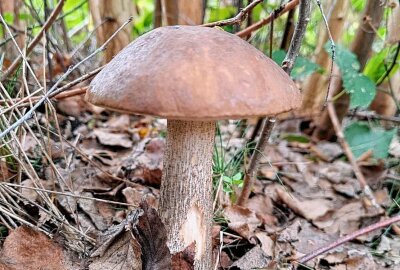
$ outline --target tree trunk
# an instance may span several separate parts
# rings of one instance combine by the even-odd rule
[[[154,28],[157,28],[162,26],[162,5],[161,0],[154,0],[154,6],[153,23]]]
[[[127,21],[130,17],[134,15],[134,9],[131,0],[89,0],[90,10],[95,26],[99,26],[96,31],[96,35],[98,46],[101,45],[115,33],[117,29]],[[129,24],[120,31],[108,45],[104,53],[103,63],[108,63],[116,54],[130,43],[131,39],[131,24]]]
[[[321,24],[319,32],[319,37],[314,61],[327,71],[325,74],[315,73],[310,76],[305,82],[302,88],[304,89],[303,96],[303,100],[301,110],[301,115],[309,115],[313,118],[312,116],[318,114],[322,107],[325,100],[329,77],[329,71],[331,63],[330,57],[324,48],[324,46],[328,40],[328,33],[325,24]],[[337,0],[335,4],[328,20],[329,28],[331,32],[333,40],[336,42],[341,38],[344,30],[345,21],[350,1],[348,0]]]
[[[368,0],[365,10],[361,19],[359,27],[354,40],[352,43],[351,50],[357,57],[357,58],[360,63],[360,72],[364,69],[366,63],[369,57],[372,45],[376,35],[376,29],[378,29],[383,16],[384,6],[381,1],[373,0]],[[313,137],[319,140],[330,140],[334,135],[334,130],[331,123],[328,111],[325,109],[317,123],[317,128],[314,130]],[[348,94],[344,94],[334,102],[335,108],[339,121],[341,122],[347,113],[349,108],[350,98]],[[342,86],[339,82],[336,87],[330,90],[334,92],[332,96],[338,95],[342,90]]]
[[[172,120],[168,120],[166,149],[164,156],[163,174],[161,187],[160,204],[160,216],[166,226],[168,237],[168,246],[172,254],[182,251],[187,247],[194,243],[196,248],[195,257],[195,269],[208,270],[212,269],[212,247],[211,238],[212,216],[213,212],[212,205],[212,163],[215,132],[215,122],[201,122]]]
[[[192,1],[184,0],[162,0],[163,17],[163,21],[164,25],[197,25],[202,24],[203,20],[203,0],[190,0]]]

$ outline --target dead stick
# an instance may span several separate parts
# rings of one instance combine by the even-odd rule
[[[261,134],[260,138],[250,159],[249,165],[247,170],[245,174],[243,188],[237,202],[237,205],[241,206],[245,205],[250,194],[256,177],[257,167],[262,156],[262,153],[268,144],[268,141],[275,123],[275,119],[265,119]]]
[[[33,40],[31,41],[27,47],[26,52],[26,56],[30,53],[40,40],[41,39],[43,34],[48,30],[56,19],[60,12],[61,12],[64,5],[65,0],[60,0],[60,1],[52,12],[49,17]],[[12,74],[15,71],[23,57],[22,55],[19,55],[13,62],[0,78],[0,81],[2,81]]]
[[[242,38],[244,38],[248,36],[253,32],[259,29],[273,20],[271,19],[275,19],[283,14],[296,7],[300,2],[300,0],[293,0],[288,3],[280,6],[278,9],[274,10],[272,14],[267,17],[248,27],[236,33],[236,35]]]
[[[320,255],[339,246],[360,236],[371,232],[381,228],[386,227],[394,223],[399,222],[400,222],[400,215],[396,216],[388,219],[371,225],[356,231],[352,233],[337,240],[325,247],[322,247],[300,258],[298,261],[301,265]]]
[[[245,8],[241,9],[239,13],[234,17],[229,19],[204,24],[201,26],[209,27],[211,27],[220,26],[218,27],[230,25],[239,24],[244,21],[244,20],[249,12],[256,6],[260,3],[264,1],[262,0],[256,0],[247,5]]]
[[[354,173],[362,188],[366,196],[371,202],[373,206],[379,208],[379,205],[377,204],[373,194],[365,179],[349,145],[345,138],[341,125],[338,119],[334,105],[332,99],[332,91],[328,91],[328,98],[329,102],[327,104],[327,110],[337,137],[338,141],[343,149],[353,169]],[[337,73],[337,67],[334,67],[335,73]]]
[[[68,90],[69,90],[66,94],[64,95],[68,95],[71,93],[76,93],[71,91],[78,91],[78,89],[84,89],[82,88],[88,89],[84,87],[70,90],[69,89],[74,86],[78,84],[91,78],[97,74],[102,70],[104,66],[102,66],[76,79],[57,89],[49,95],[49,98],[62,99],[70,96],[66,96],[60,95],[60,94]],[[22,98],[17,98],[10,100],[2,100],[0,101],[0,105],[10,104],[14,104],[14,106],[23,106],[30,105],[30,101],[35,101],[39,100],[43,97],[41,96],[30,96]],[[78,93],[74,95],[76,95],[83,94],[81,93],[75,92]],[[73,96],[74,94],[69,95]],[[14,103],[19,103],[17,104]]]

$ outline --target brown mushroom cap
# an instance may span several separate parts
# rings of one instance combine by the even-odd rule
[[[195,26],[168,26],[156,29],[138,38],[118,54],[93,80],[86,95],[86,99],[93,104],[115,110],[135,114],[152,115],[170,119],[191,120],[199,121],[225,119],[238,119],[256,116],[267,116],[279,114],[299,107],[301,103],[301,94],[289,76],[275,63],[254,47],[238,37],[218,29]]]

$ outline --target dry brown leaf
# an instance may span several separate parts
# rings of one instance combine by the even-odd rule
[[[130,212],[128,216],[124,221],[117,225],[111,226],[107,231],[100,235],[98,242],[99,243],[97,249],[92,254],[93,261],[89,266],[89,270],[109,270],[113,269],[130,270],[142,269],[141,250],[140,244],[135,238],[132,230],[138,222],[139,218],[143,213],[142,209],[137,209],[134,211]]]
[[[95,258],[93,262],[89,266],[89,270],[113,270],[117,269],[124,270],[133,270],[142,269],[141,254],[140,244],[137,241],[132,235],[130,231],[126,231],[119,237],[115,241],[105,252],[101,257]]]
[[[323,199],[317,199],[307,200],[301,201],[294,197],[294,195],[289,193],[281,188],[278,188],[276,191],[279,197],[292,211],[308,220],[314,220],[324,215],[333,208],[333,204],[331,201]]]
[[[172,258],[172,270],[193,270],[194,268],[195,247],[195,243],[189,245],[186,249],[173,255]]]
[[[354,173],[353,174],[353,169],[351,165],[343,161],[339,160],[329,164],[324,164],[323,166],[319,166],[318,171],[315,173],[318,173],[320,177],[324,177],[330,181],[335,184],[340,183],[341,183],[347,178],[352,178]]]
[[[263,251],[259,246],[255,246],[243,256],[232,264],[232,267],[236,267],[242,270],[247,270],[263,268],[267,267],[270,262],[272,258],[266,255]]]
[[[165,140],[161,138],[157,138],[153,139],[149,139],[145,140],[138,145],[133,152],[124,162],[122,168],[122,176],[132,181],[141,181],[145,183],[150,185],[159,186],[161,182],[163,164],[162,162],[165,145]]]
[[[113,133],[106,129],[96,129],[92,132],[97,138],[102,145],[114,147],[131,148],[133,145],[129,135],[124,133]]]
[[[10,233],[10,234],[6,239],[2,250],[0,256],[4,269],[15,270],[36,270],[51,269],[64,270],[69,269],[66,265],[67,258],[64,255],[60,246],[51,240],[44,234],[27,227],[21,226]],[[2,267],[0,262],[0,269]]]
[[[160,218],[156,210],[152,208],[144,201],[140,206],[144,213],[139,218],[137,225],[133,231],[141,246],[142,254],[142,260],[143,270],[160,270],[169,269],[171,266],[171,255],[167,245],[167,233],[165,227]]]
[[[113,131],[125,131],[129,128],[130,124],[130,116],[126,114],[123,114],[119,115],[114,115],[105,123],[105,127],[108,128],[109,128]]]
[[[99,211],[95,201],[86,199],[78,199],[78,203],[80,208],[91,220],[96,228],[97,229],[101,231],[106,230],[108,227],[107,223],[103,216],[99,214]],[[86,192],[85,192],[80,195],[87,197],[93,198],[93,194]]]
[[[239,206],[235,205],[233,206],[229,206],[224,209],[224,213],[225,217],[229,220],[228,225],[229,228],[236,232],[243,237],[249,240],[253,236],[256,229],[258,227],[262,224],[261,220],[257,217],[256,213],[246,208]]]
[[[248,201],[246,205],[247,208],[256,213],[258,217],[262,220],[263,224],[270,225],[274,225],[277,223],[277,219],[273,215],[273,204],[271,199],[265,195],[263,194],[256,194],[255,196],[251,197]]]
[[[260,231],[255,233],[255,236],[258,240],[260,244],[262,251],[263,249],[264,254],[272,258],[274,257],[274,248],[275,244],[273,240],[268,235],[266,232],[262,232]]]
[[[57,101],[56,105],[57,111],[69,116],[78,117],[85,111],[86,111],[88,107],[86,102],[84,102],[81,96],[73,96]]]
[[[382,210],[371,207],[367,211],[360,200],[349,203],[341,207],[330,214],[323,217],[317,220],[313,220],[313,224],[319,228],[324,230],[327,234],[334,234],[345,235],[350,233],[359,229],[361,224],[362,220],[366,218],[378,217],[382,214]]]
[[[127,203],[137,206],[144,200],[150,205],[154,208],[158,208],[158,201],[151,188],[146,187],[139,184],[130,184],[130,186],[122,190],[122,194],[123,194],[125,198]]]

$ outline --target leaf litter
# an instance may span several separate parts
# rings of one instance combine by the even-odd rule
[[[26,230],[32,235],[55,250],[59,250],[59,258],[54,257],[53,263],[59,263],[56,269],[160,269],[192,269],[194,245],[179,254],[172,256],[166,246],[165,229],[156,212],[162,173],[162,159],[165,143],[163,136],[166,126],[164,120],[111,113],[104,119],[104,110],[97,111],[93,108],[75,105],[72,112],[63,112],[81,120],[73,125],[70,118],[64,118],[66,140],[78,142],[74,146],[51,139],[56,172],[43,166],[38,172],[42,179],[33,181],[23,174],[22,186],[34,188],[39,184],[42,189],[70,192],[75,195],[96,199],[110,200],[118,203],[112,205],[102,202],[62,195],[51,196],[55,203],[75,226],[96,240],[95,244],[86,246],[87,252],[78,259],[63,245],[65,236],[55,233],[52,240],[32,229],[21,226],[7,237],[1,250],[0,269],[24,269],[26,261],[9,251],[9,242],[13,241],[18,248],[24,248],[24,243],[12,240],[16,232]],[[234,195],[216,204],[216,226],[213,234],[214,256],[218,264],[217,269],[285,269],[288,263],[342,236],[380,220],[384,215],[384,211],[364,207],[359,184],[355,178],[351,167],[343,158],[343,152],[338,144],[329,142],[299,142],[277,139],[267,147],[258,174],[258,180],[245,207],[234,206]],[[307,264],[316,269],[393,269],[399,265],[398,238],[389,233],[383,235],[378,231],[320,256]],[[368,158],[361,166],[374,190],[379,204],[386,209],[391,207],[390,195],[385,185],[386,176],[394,171]],[[236,156],[237,151],[244,148],[247,139],[237,137],[237,124],[233,121],[224,121],[220,123],[221,136],[226,152],[225,157],[227,161]],[[38,143],[27,135],[24,139],[23,147],[31,158],[40,158]],[[28,202],[40,226],[53,226],[42,210]],[[42,198],[36,190],[23,189],[23,195],[41,206]],[[2,175],[12,176],[13,172],[5,171],[4,160],[0,161]],[[391,147],[391,155],[397,155],[397,146],[395,141]],[[47,252],[45,244],[35,252]],[[87,116],[88,110],[93,114],[93,119]],[[8,265],[10,261],[16,262],[12,266]],[[76,268],[67,268],[68,263]]]

